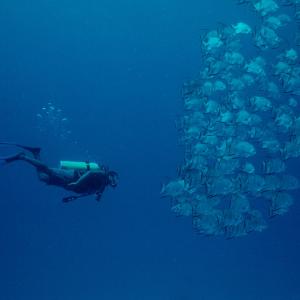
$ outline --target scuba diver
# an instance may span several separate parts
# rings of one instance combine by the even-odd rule
[[[31,147],[17,144],[1,142],[0,145],[8,145],[15,146],[24,150],[26,150],[7,157],[0,157],[0,160],[7,164],[17,161],[23,161],[28,163],[36,169],[39,179],[48,185],[52,185],[64,188],[66,190],[74,192],[79,195],[74,195],[63,198],[62,201],[66,203],[90,195],[96,195],[96,200],[100,201],[102,195],[106,187],[109,186],[115,188],[118,184],[118,174],[104,166],[100,166],[96,163],[90,162],[80,162],[60,161],[60,168],[51,168],[41,161],[40,156],[41,148]]]

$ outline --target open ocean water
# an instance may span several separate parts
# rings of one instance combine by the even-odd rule
[[[176,121],[183,113],[181,90],[184,82],[194,78],[201,69],[203,58],[200,50],[202,34],[223,24],[233,24],[243,21],[254,27],[259,18],[253,9],[230,0],[188,0],[116,1],[42,0],[36,1],[0,0],[0,140],[42,147],[42,159],[54,167],[61,160],[102,161],[120,174],[120,184],[115,190],[107,188],[100,203],[89,197],[67,204],[61,202],[62,197],[68,195],[67,191],[39,183],[34,169],[21,161],[0,168],[0,300],[193,300],[300,300],[300,215],[299,190],[293,191],[294,203],[286,214],[270,219],[266,230],[233,239],[200,236],[194,231],[190,217],[177,217],[172,213],[170,199],[160,197],[161,185],[176,177],[176,168],[184,159],[183,148],[179,145]],[[300,160],[296,159],[288,167],[289,173],[299,177]],[[16,148],[0,147],[0,155],[15,153]]]

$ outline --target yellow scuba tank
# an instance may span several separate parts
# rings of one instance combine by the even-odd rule
[[[83,171],[92,170],[99,170],[100,168],[98,164],[94,162],[85,162],[67,161],[60,161],[60,168],[63,169],[70,170],[68,169],[77,170],[85,170]]]

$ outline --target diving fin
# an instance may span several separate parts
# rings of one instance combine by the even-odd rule
[[[0,160],[4,161],[5,164],[8,164],[15,161],[20,160],[23,158],[24,154],[24,152],[19,152],[21,153],[17,153],[17,154],[5,157],[0,157]]]
[[[20,144],[5,142],[0,142],[0,145],[6,145],[15,146],[23,149],[27,151],[31,152],[34,157],[35,158],[39,158],[41,150],[41,148],[37,147],[33,147],[25,146]]]

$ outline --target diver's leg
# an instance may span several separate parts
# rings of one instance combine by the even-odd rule
[[[31,152],[34,158],[39,160],[40,158],[40,156],[41,148],[37,147],[31,147],[19,145],[17,145],[18,147],[23,148],[23,149],[28,151]]]
[[[41,148],[37,147],[32,147],[26,146],[19,144],[12,143],[6,142],[0,142],[0,145],[9,145],[18,147],[28,151],[31,152],[34,157],[34,158],[39,159],[40,157]]]
[[[22,156],[26,155],[22,152],[20,153],[19,153],[12,155],[4,157],[0,157],[0,160],[7,164],[11,163],[15,161],[21,160],[22,158]]]
[[[52,172],[50,168],[45,164],[39,160],[34,158],[32,158],[23,154],[23,155],[20,156],[19,160],[21,160],[25,161],[36,168],[38,172],[42,172],[48,174],[50,174]]]
[[[56,177],[57,174],[55,173],[53,168],[49,168],[47,165],[40,161],[40,160],[29,157],[25,155],[22,155],[24,156],[20,159],[28,163],[34,167],[35,167],[39,180],[48,184],[55,184],[49,182],[53,181],[53,177]]]
[[[39,160],[28,156],[23,152],[17,154],[5,157],[0,157],[0,160],[3,160],[6,164],[11,163],[17,161],[23,161],[27,162],[36,168],[38,172],[43,172],[47,174],[49,174],[51,173],[51,169],[45,164]]]
[[[49,184],[50,180],[55,174],[54,169],[50,168],[45,164],[39,160],[28,156],[23,152],[7,157],[0,157],[0,160],[3,160],[6,164],[11,163],[17,161],[24,161],[35,167],[38,176],[40,180],[44,182]]]

